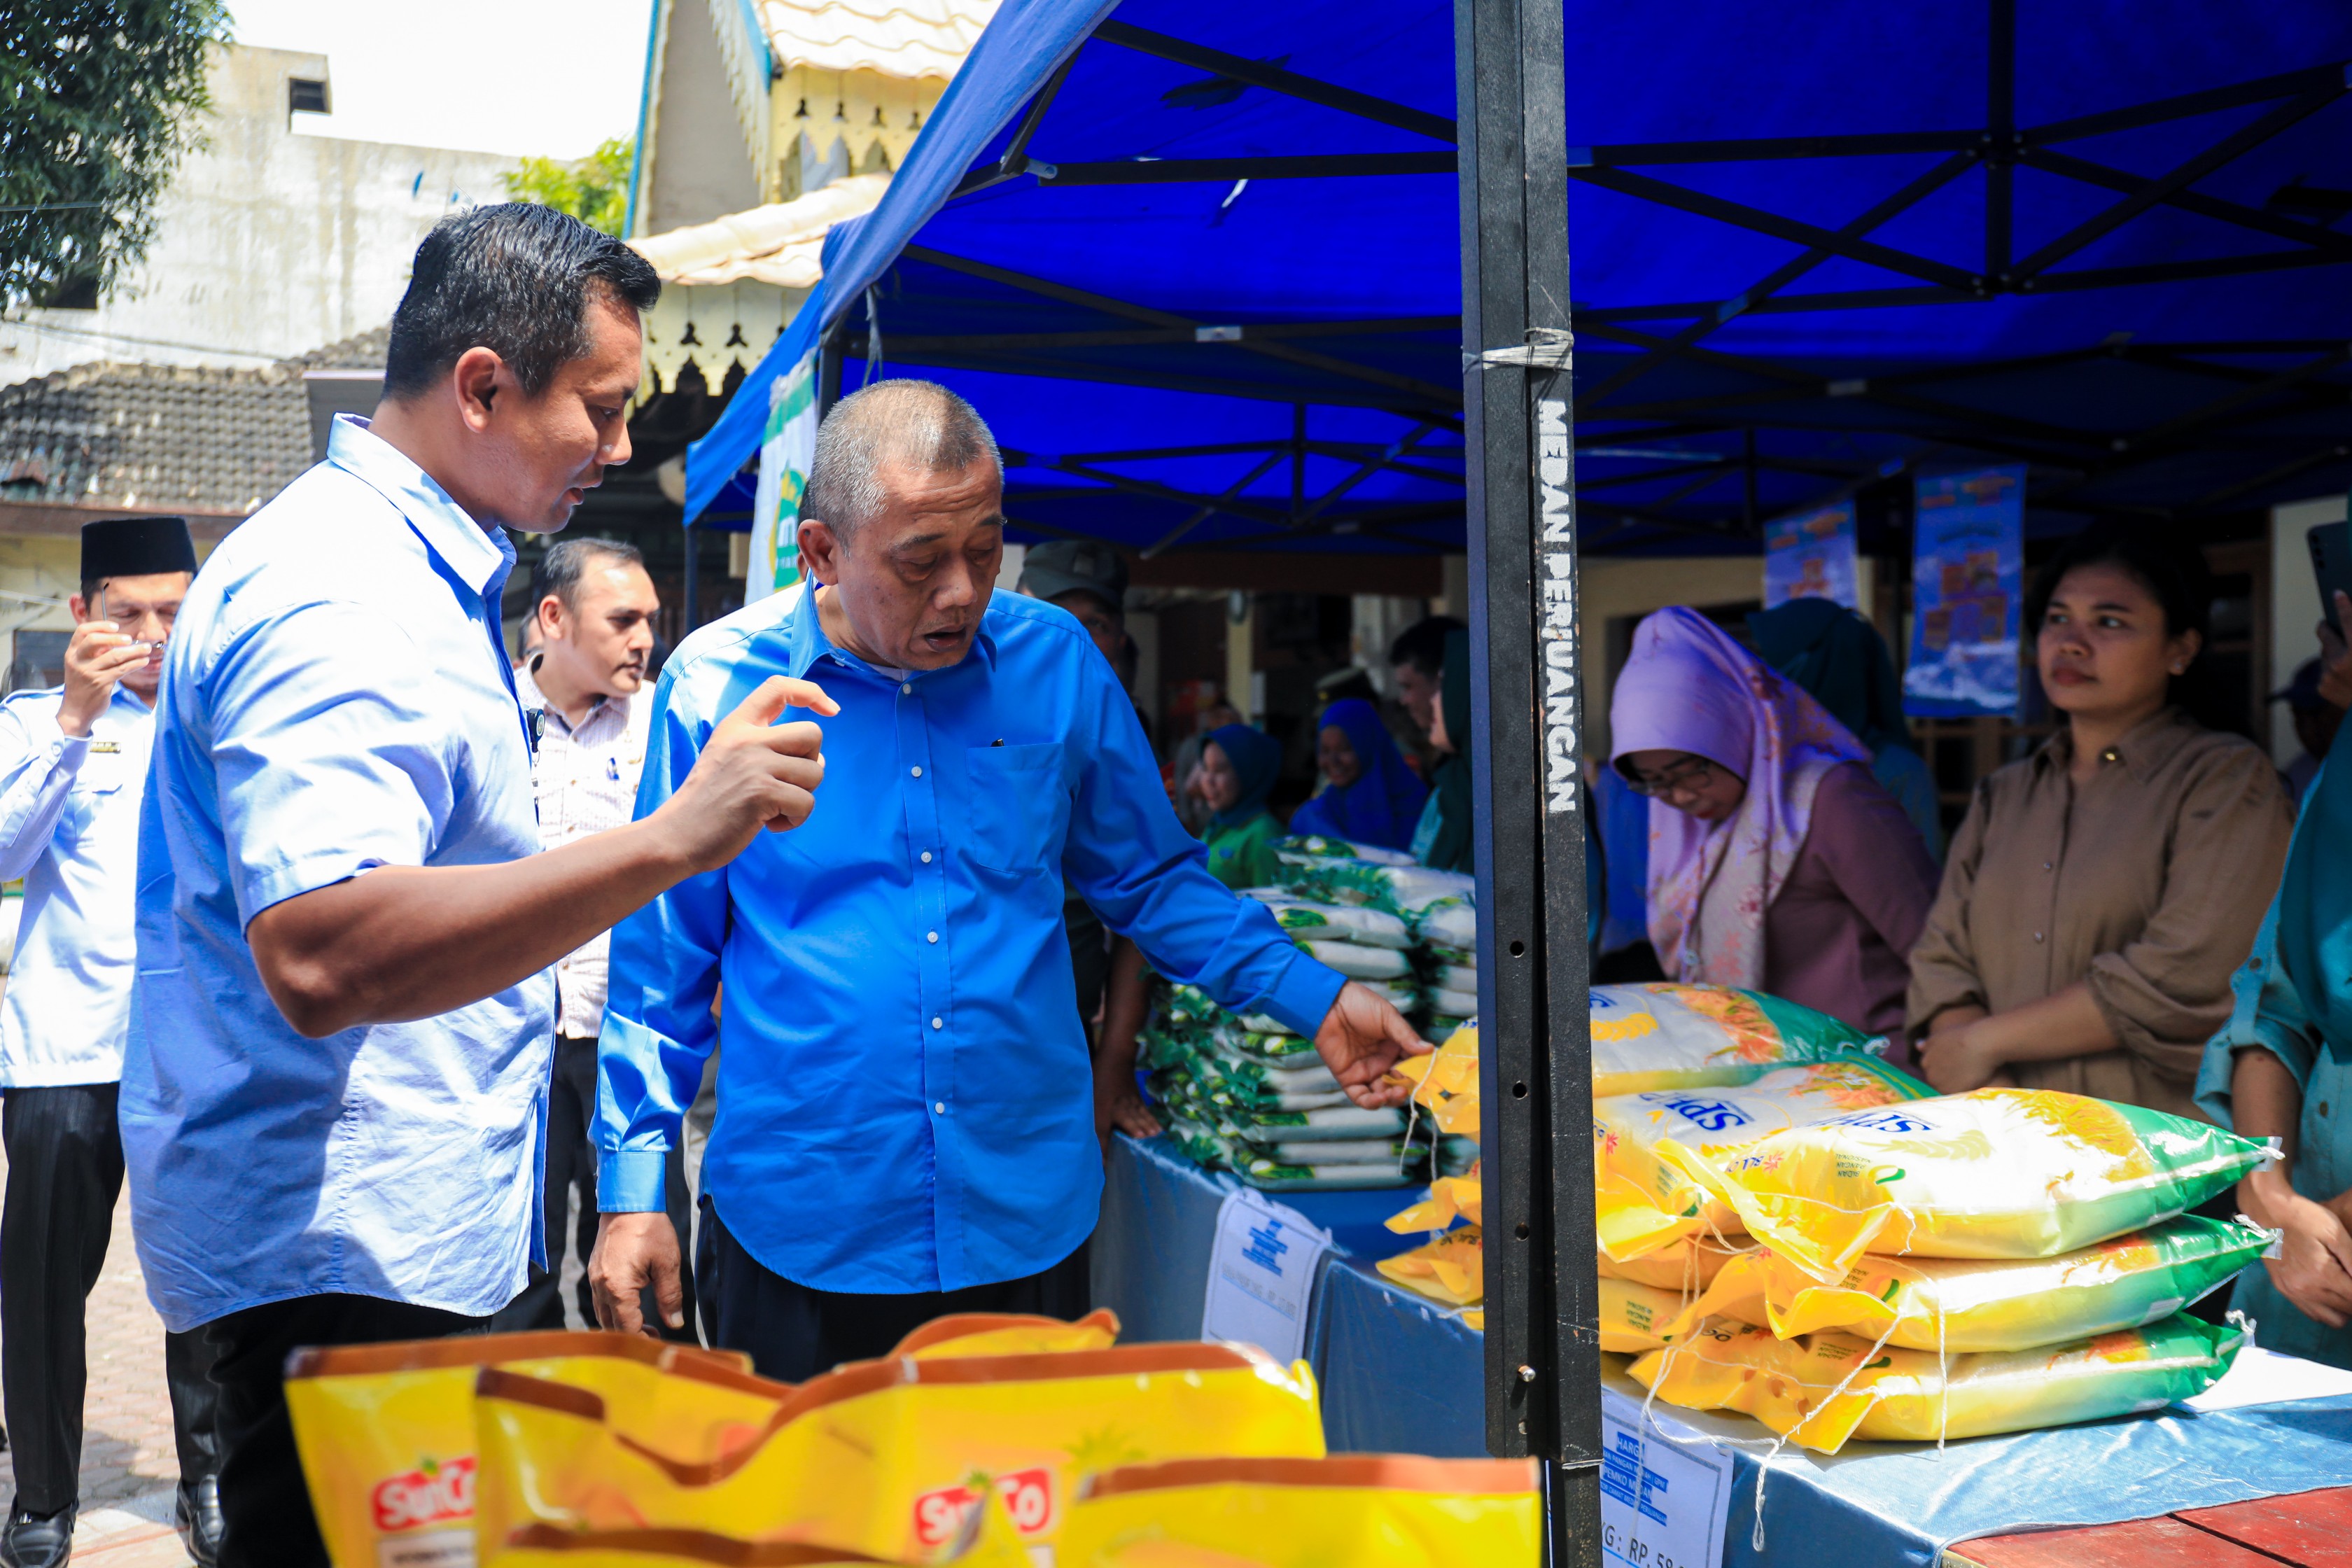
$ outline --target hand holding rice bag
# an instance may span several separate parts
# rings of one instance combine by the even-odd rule
[[[1938,1357],[1935,1352],[1880,1347],[1851,1335],[1826,1332],[1784,1342],[1764,1329],[1714,1317],[1697,1324],[1685,1337],[1633,1363],[1629,1375],[1655,1390],[1658,1399],[1690,1409],[1738,1409],[1804,1447],[1834,1454],[1850,1439],[1926,1442],[2035,1429],[2155,1409],[2205,1391],[2226,1371],[2243,1338],[2239,1331],[2177,1314],[2156,1324],[2033,1350]]]
[[[1479,1130],[1478,1032],[1475,1021],[1461,1027],[1429,1055],[1400,1058],[1391,1075],[1415,1084],[1412,1100],[1431,1114],[1442,1132],[1475,1136]]]
[[[1346,1455],[1319,1459],[1193,1459],[1109,1469],[1084,1481],[1056,1552],[1057,1568],[1536,1568],[1540,1559],[1541,1510],[1533,1460],[1431,1459],[1406,1456]]]
[[[1874,1109],[1771,1135],[1716,1162],[1665,1140],[1657,1152],[1738,1213],[1748,1231],[1790,1263],[1827,1284],[1841,1280],[1865,1252],[1948,1258],[2048,1258],[2153,1225],[2196,1206],[2271,1157],[2266,1147],[2203,1122],[2058,1091],[1988,1088],[1966,1094]]]
[[[1633,1259],[1694,1236],[1731,1234],[1744,1228],[1738,1214],[1675,1164],[1661,1157],[1658,1148],[1670,1141],[1684,1152],[1712,1162],[1774,1132],[1874,1107],[1934,1097],[1932,1088],[1858,1052],[1839,1060],[1780,1068],[1741,1087],[1667,1089],[1595,1100],[1593,1113],[1597,1226],[1603,1252],[1616,1259]]]
[[[2162,1321],[2231,1279],[2269,1248],[2273,1235],[2250,1224],[2184,1215],[2162,1225],[2050,1258],[1984,1260],[1865,1255],[1840,1282],[1826,1286],[1764,1248],[1736,1258],[1687,1311],[1692,1320],[1716,1315],[1764,1326],[1784,1340],[1831,1330],[1916,1350],[1951,1353],[2022,1350],[2087,1338]]]
[[[1776,1066],[1826,1059],[1846,1052],[1882,1052],[1884,1039],[1865,1035],[1822,1013],[1763,994],[1713,985],[1661,983],[1591,987],[1589,1005],[1595,1099],[1660,1089],[1732,1086],[1746,1083]]]

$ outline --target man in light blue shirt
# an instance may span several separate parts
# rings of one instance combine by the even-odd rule
[[[1081,624],[1062,608],[992,589],[1002,559],[1001,467],[988,429],[959,397],[924,382],[883,382],[838,405],[821,429],[802,507],[801,553],[821,588],[759,602],[686,639],[663,672],[637,812],[661,810],[723,712],[775,677],[820,680],[841,707],[828,728],[826,794],[808,832],[761,840],[727,868],[682,881],[615,930],[601,1058],[599,1197],[606,1216],[590,1274],[603,1321],[636,1330],[639,1289],[674,1295],[677,1242],[664,1211],[664,1156],[723,1026],[716,1121],[701,1171],[709,1208],[697,1278],[721,1346],[751,1353],[762,1374],[797,1381],[845,1360],[884,1353],[907,1329],[946,1311],[1068,1311],[1084,1287],[1066,1266],[1094,1228],[1102,1178],[1088,1058],[1061,920],[1064,877],[1110,927],[1135,941],[1159,973],[1315,1037],[1327,1066],[1360,1106],[1398,1104],[1405,1090],[1380,1081],[1402,1054],[1428,1048],[1392,1008],[1294,947],[1264,906],[1222,888],[1172,812],[1132,706]],[[723,978],[723,1026],[711,1014]]]
[[[66,1560],[77,1515],[87,1374],[86,1302],[107,1257],[124,1170],[116,1110],[132,978],[136,826],[147,768],[164,645],[197,563],[187,524],[179,517],[131,517],[94,521],[82,528],[80,584],[60,687],[16,692],[0,704],[0,879],[26,881],[0,1026],[0,1127],[9,1164],[5,1214],[0,1214],[0,1385],[5,1385],[16,1492],[0,1535],[0,1563],[14,1568],[48,1568]],[[209,1565],[217,1543],[216,1453],[209,1345],[200,1333],[167,1333],[164,1358],[181,1469],[174,1515],[192,1559]]]
[[[164,668],[158,741],[140,827],[136,988],[120,1107],[137,1240],[151,1297],[172,1330],[210,1325],[221,1395],[223,1563],[232,1568],[327,1563],[293,1444],[280,1377],[291,1348],[416,1338],[473,1330],[521,1289],[541,1247],[538,1188],[554,1022],[551,964],[681,876],[726,863],[751,837],[804,817],[822,769],[814,725],[771,725],[788,699],[826,707],[820,692],[767,686],[727,721],[667,812],[540,853],[528,732],[500,642],[500,593],[516,556],[504,527],[551,532],[629,447],[625,416],[640,374],[640,316],[659,289],[649,266],[617,242],[548,208],[508,204],[448,218],[423,242],[391,332],[383,400],[371,422],[338,419],[326,458],[235,532],[206,563],[181,611]],[[403,1562],[471,1561],[471,1521],[454,1518],[400,1542]]]

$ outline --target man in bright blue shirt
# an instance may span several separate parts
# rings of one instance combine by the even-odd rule
[[[760,602],[687,638],[662,674],[637,811],[657,810],[737,695],[778,676],[818,681],[842,709],[827,724],[824,798],[803,832],[758,842],[725,868],[683,881],[615,929],[601,1058],[599,1202],[607,1214],[591,1275],[606,1323],[635,1330],[642,1285],[671,1300],[677,1246],[664,1211],[663,1159],[720,1031],[711,1003],[725,982],[717,1119],[702,1166],[711,1300],[719,1344],[751,1353],[762,1374],[798,1381],[843,1361],[886,1352],[906,1330],[945,1311],[1067,1310],[1069,1284],[1055,1274],[1093,1231],[1102,1178],[1087,1042],[1073,1007],[1069,952],[1061,923],[1064,879],[1163,974],[1307,1034],[1358,1104],[1397,1104],[1405,1090],[1378,1082],[1402,1054],[1427,1049],[1394,1009],[1294,947],[1262,904],[1236,898],[1208,875],[1202,847],[1175,819],[1131,704],[1082,626],[1064,609],[992,589],[1002,555],[1001,467],[986,426],[959,397],[923,382],[883,382],[843,402],[822,426],[802,507],[801,555],[820,588]]]
[[[217,1353],[224,1568],[327,1568],[281,1387],[290,1350],[467,1332],[518,1294],[541,1247],[538,1190],[554,1029],[551,963],[679,878],[726,862],[753,836],[803,818],[822,771],[814,725],[770,725],[788,698],[828,707],[820,694],[773,684],[725,722],[666,812],[542,852],[534,816],[530,737],[500,638],[501,589],[517,556],[504,528],[555,532],[608,465],[628,460],[625,414],[641,373],[640,320],[659,287],[647,263],[613,239],[547,208],[510,203],[446,219],[422,244],[390,337],[384,398],[373,420],[338,419],[327,455],[216,550],[185,597],[167,647],[150,780],[139,823],[135,977],[119,1109],[137,1245],[151,1298],[173,1331],[205,1328]],[[472,1562],[471,1521],[458,1516],[386,1545],[384,1563]],[[462,1456],[417,1454],[427,1468]]]

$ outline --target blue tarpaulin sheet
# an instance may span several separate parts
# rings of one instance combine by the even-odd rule
[[[2341,488],[2352,468],[2340,412],[2352,314],[2340,197],[2352,187],[2352,7],[2329,0],[2224,8],[2208,0],[2053,0],[2018,14],[2012,110],[2021,139],[1988,161],[1990,49],[1985,10],[1825,0],[1802,13],[1737,0],[1630,8],[1569,0],[1566,110],[1578,388],[1591,397],[1658,339],[1700,327],[1699,341],[1578,414],[1588,548],[1643,512],[1720,521],[1813,502],[1840,476],[1936,453],[1959,463],[2031,458],[2039,507],[2255,506]],[[1009,516],[1139,547],[1188,521],[1199,496],[1232,496],[1179,546],[1386,551],[1461,547],[1460,433],[1425,417],[1460,389],[1458,189],[1450,171],[1118,184],[1144,162],[1406,154],[1444,161],[1456,105],[1451,6],[1431,1],[1005,0],[876,211],[833,232],[821,288],[689,458],[689,520],[755,451],[771,382],[840,320],[854,388],[873,332],[884,373],[932,374],[972,396],[1008,447]],[[1405,125],[1232,79],[1118,39],[1119,26],[1200,46],[1401,107]],[[997,161],[1066,61],[1071,65],[1025,145],[1028,170],[954,196],[968,170]],[[1862,134],[1910,140],[1829,156],[1760,155],[1754,141]],[[1761,443],[1753,507],[1743,491],[1739,427]],[[1307,458],[1257,468],[1305,419]],[[1987,237],[1996,187],[2012,192],[2005,242]],[[2242,345],[2219,367],[2190,363],[2214,343]],[[1362,456],[1401,447],[1400,459],[1360,475]],[[1106,454],[1179,447],[1189,455],[1132,459]],[[1881,222],[1864,216],[1904,192],[1916,195]],[[1328,500],[1303,523],[1293,494]],[[2152,118],[2138,107],[2202,94]]]

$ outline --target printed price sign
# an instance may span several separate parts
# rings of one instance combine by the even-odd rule
[[[1644,1425],[1639,1405],[1612,1392],[1603,1392],[1601,1490],[1603,1552],[1606,1562],[1630,1568],[1720,1568],[1733,1470],[1732,1458],[1695,1432],[1674,1423],[1682,1442],[1670,1441]]]
[[[1228,1194],[1220,1210],[1204,1306],[1202,1338],[1252,1343],[1285,1364],[1301,1356],[1318,1264],[1330,1245],[1330,1237],[1296,1211],[1245,1188]]]

